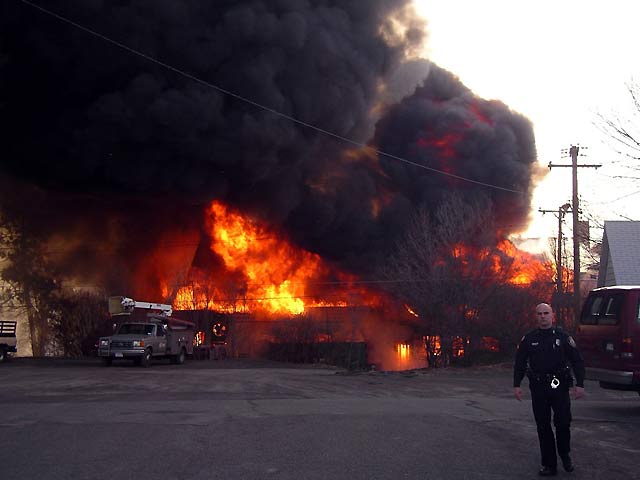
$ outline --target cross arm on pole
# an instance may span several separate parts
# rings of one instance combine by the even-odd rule
[[[571,164],[554,164],[551,162],[549,162],[548,167],[550,169],[554,167],[566,167],[571,168],[574,166]],[[579,167],[583,167],[596,168],[596,169],[602,166],[601,164],[580,164],[576,166]]]

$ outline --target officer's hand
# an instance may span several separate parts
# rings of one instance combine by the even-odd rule
[[[523,396],[522,389],[519,387],[514,387],[513,392],[515,397],[518,401],[522,401]]]
[[[585,394],[584,388],[582,387],[575,386],[573,389],[573,395],[575,399],[577,399],[582,398]]]

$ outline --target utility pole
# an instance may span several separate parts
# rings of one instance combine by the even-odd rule
[[[577,171],[578,167],[598,168],[602,165],[591,164],[591,165],[586,164],[578,165],[577,159],[580,151],[580,146],[572,144],[568,151],[572,161],[571,165],[561,164],[553,164],[549,162],[548,166],[550,170],[552,167],[567,167],[572,168],[572,182],[573,186],[572,205],[571,205],[573,216],[573,250],[574,257],[573,296],[574,318],[575,324],[577,324],[581,306],[580,289],[580,240],[578,232],[579,228],[579,215],[578,182]]]
[[[568,202],[557,209],[558,227],[558,233],[556,253],[556,290],[558,295],[557,297],[560,301],[563,291],[562,256],[562,243],[563,238],[562,233],[562,226],[564,215],[571,206]],[[544,214],[547,213],[556,213],[556,210],[548,210],[539,208],[539,211]]]

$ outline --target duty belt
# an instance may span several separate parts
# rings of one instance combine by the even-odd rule
[[[529,372],[528,377],[530,381],[534,381],[541,384],[550,384],[551,388],[555,389],[561,384],[560,379],[564,375],[554,374],[539,374]]]

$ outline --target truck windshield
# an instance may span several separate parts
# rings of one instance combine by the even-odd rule
[[[154,326],[147,324],[122,324],[117,334],[126,334],[147,335],[152,335]]]

